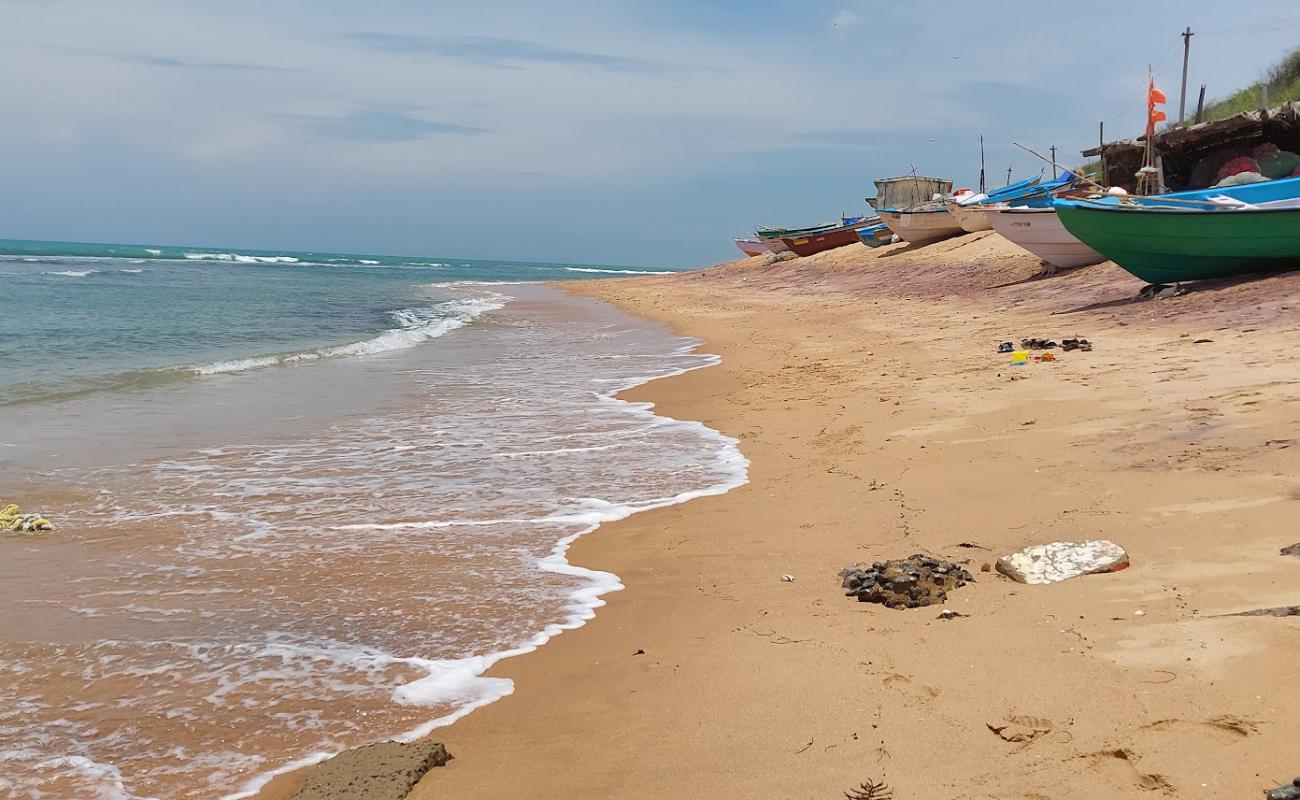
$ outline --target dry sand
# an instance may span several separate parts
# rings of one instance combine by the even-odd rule
[[[1278,554],[1300,536],[1300,374],[1293,349],[1300,324],[1300,272],[1241,283],[1216,283],[1167,301],[1128,302],[1142,284],[1109,263],[1035,280],[1038,262],[993,234],[976,234],[925,248],[847,248],[772,266],[755,259],[679,276],[591,283],[576,288],[703,339],[722,365],[647,385],[627,395],[736,436],[752,462],[751,483],[726,495],[638,515],[601,529],[572,548],[571,561],[618,573],[627,585],[589,625],[492,671],[517,680],[517,693],[436,734],[457,758],[416,785],[411,798],[835,798],[866,779],[888,781],[899,800],[970,798],[1251,797],[1300,773],[1300,619],[1221,615],[1300,602],[1300,559]],[[978,581],[952,594],[948,607],[969,616],[940,621],[937,609],[891,610],[845,598],[836,573],[846,564],[906,556],[919,551],[966,563]],[[1023,586],[980,568],[1001,554],[1046,540],[1108,538],[1129,549],[1131,569],[1047,586]],[[1058,353],[1058,361],[1010,368],[998,341],[1077,335],[1091,339],[1094,352]],[[1018,721],[1031,740],[1010,743],[991,728]],[[287,797],[300,776],[286,776],[263,795]]]

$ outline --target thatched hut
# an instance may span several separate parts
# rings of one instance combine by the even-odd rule
[[[1214,185],[1218,169],[1234,158],[1250,154],[1260,144],[1273,143],[1283,151],[1300,153],[1300,102],[1290,102],[1273,108],[1243,113],[1221,120],[1167,129],[1156,134],[1153,146],[1163,165],[1165,186],[1171,191],[1204,188]],[[1132,187],[1143,160],[1146,136],[1135,139],[1115,141],[1083,152],[1085,157],[1102,159],[1106,167],[1102,182],[1108,185]]]

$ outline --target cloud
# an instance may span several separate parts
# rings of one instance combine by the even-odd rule
[[[227,62],[212,62],[163,56],[104,53],[91,53],[99,56],[125,62],[165,68],[186,69],[199,69],[235,71],[282,72],[295,72],[300,70],[292,68],[251,63]]]
[[[465,37],[450,39],[436,39],[411,35],[380,32],[357,32],[347,34],[347,38],[370,48],[398,54],[430,54],[498,67],[514,67],[520,64],[557,64],[591,68],[613,72],[662,72],[680,68],[666,63],[629,57],[558,48],[521,40],[483,37]]]
[[[125,53],[70,47],[51,46],[44,49],[54,51],[117,61],[131,64],[172,69],[186,69],[230,71],[283,72],[296,72],[300,69],[247,62],[206,61],[199,59],[189,59],[170,56]]]
[[[445,122],[425,120],[408,110],[396,109],[371,108],[337,115],[281,114],[281,118],[295,123],[312,135],[326,139],[360,142],[408,142],[421,140],[440,135],[477,135],[487,133],[486,129]]]
[[[860,24],[863,20],[861,15],[849,9],[841,9],[832,19],[830,23],[830,27],[838,29],[845,30],[855,27]]]

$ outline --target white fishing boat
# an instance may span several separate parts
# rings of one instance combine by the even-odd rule
[[[769,254],[774,251],[763,240],[738,238],[734,240],[737,247],[748,256],[753,257]]]
[[[1080,241],[1065,229],[1053,208],[1010,207],[994,205],[982,207],[992,229],[1012,242],[1052,265],[1062,268],[1078,267],[1103,262],[1106,258]]]
[[[948,200],[944,205],[957,223],[964,231],[972,233],[991,229],[991,224],[984,212],[987,206],[981,205],[979,201],[964,203],[958,200]],[[978,195],[977,197],[986,198],[986,195]]]
[[[888,228],[901,239],[910,243],[924,245],[962,234],[964,230],[949,210],[941,205],[937,208],[931,208],[932,204],[927,204],[925,208],[918,210],[880,210],[879,215]]]

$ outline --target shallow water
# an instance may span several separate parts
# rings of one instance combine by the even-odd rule
[[[138,388],[103,390],[0,406],[0,494],[45,506],[60,528],[47,538],[0,537],[0,740],[0,791],[14,797],[200,798],[236,794],[254,788],[271,770],[388,736],[414,737],[511,691],[509,681],[478,676],[499,657],[526,651],[589,617],[601,594],[619,587],[615,576],[571,566],[562,557],[568,542],[604,521],[739,485],[746,465],[734,442],[696,423],[672,421],[610,396],[621,387],[713,363],[688,341],[604,305],[536,285],[425,285],[410,289],[430,308],[477,309],[462,325],[405,347],[287,361]]]

